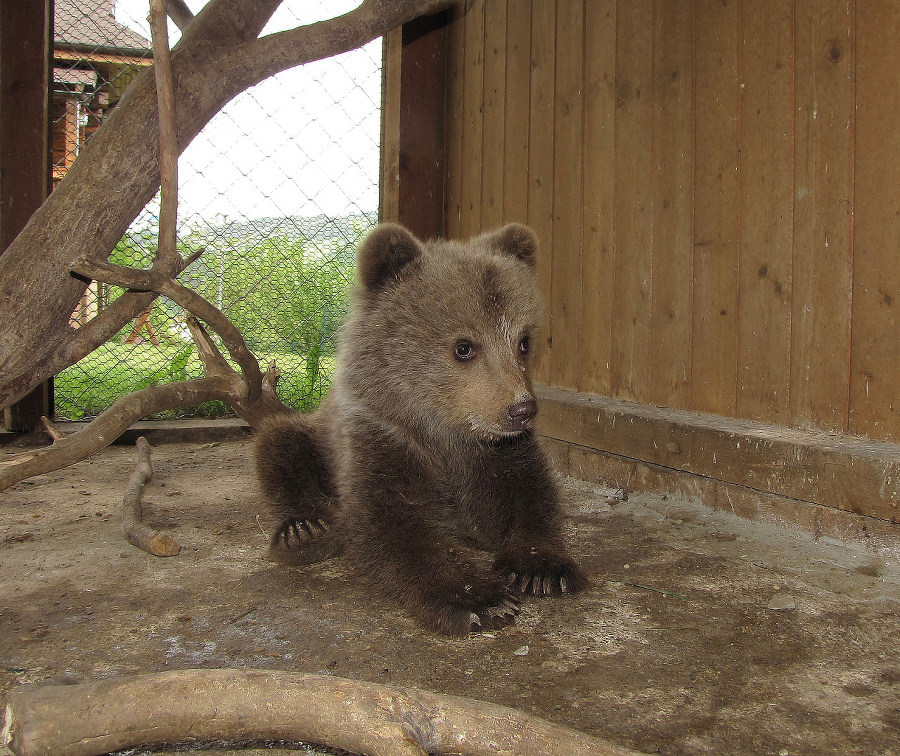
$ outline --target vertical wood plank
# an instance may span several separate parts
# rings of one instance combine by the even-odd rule
[[[385,38],[382,72],[382,114],[380,204],[379,215],[381,222],[397,222],[399,215],[399,172],[400,92],[401,87],[400,72],[402,49],[402,30],[398,28],[388,33]]]
[[[402,57],[402,28],[397,28],[386,34],[383,52],[382,81],[382,109],[380,202],[379,215],[381,222],[395,222],[399,221],[400,135],[401,63]]]
[[[741,130],[741,239],[739,313],[739,359],[737,412],[740,417],[771,422],[788,422],[789,413],[792,273],[793,178],[793,4],[779,0],[758,0],[741,6],[741,69],[742,77]]]
[[[510,0],[507,17],[507,55],[505,97],[504,177],[503,210],[502,217],[504,222],[516,221],[525,223],[528,219],[528,169],[531,57],[531,0]]]
[[[403,43],[401,67],[399,142],[400,146],[399,221],[418,237],[424,239],[438,237],[443,232],[445,158],[444,151],[444,111],[446,100],[447,13],[443,12],[417,18],[402,26]]]
[[[483,140],[484,72],[485,27],[484,22],[485,0],[469,0],[466,4],[464,76],[464,104],[461,205],[461,237],[466,238],[478,233],[481,229]]]
[[[694,236],[691,409],[732,416],[736,408],[738,328],[738,270],[740,233],[739,136],[739,83],[738,76],[739,16],[737,3],[724,4],[717,0],[695,0],[696,44],[695,53],[695,144],[693,232]]]
[[[537,279],[546,308],[550,304],[552,259],[554,254],[553,199],[553,180],[554,158],[553,152],[555,81],[555,33],[547,33],[556,27],[556,0],[533,0],[532,7],[530,122],[529,145],[528,219],[538,236],[541,248],[536,267]],[[534,376],[538,382],[547,383],[550,377],[549,364],[549,330],[545,321],[544,336],[537,345],[534,366]]]
[[[616,191],[614,217],[615,230],[614,303],[611,373],[612,395],[618,398],[645,402],[648,397],[650,323],[652,215],[650,200],[652,100],[652,0],[619,3],[617,18],[616,105]]]
[[[584,8],[581,2],[564,2],[557,7],[556,39],[566,41],[556,46],[556,80],[554,153],[555,159],[553,201],[554,253],[551,272],[550,330],[551,336],[551,384],[563,388],[577,388],[580,374],[582,255],[583,191],[583,44]]]
[[[579,390],[609,395],[611,389],[610,362],[611,358],[613,283],[615,152],[615,119],[616,99],[615,76],[616,44],[616,0],[591,0],[585,4],[584,163],[584,184],[582,318],[582,333],[580,349],[581,379]]]
[[[50,172],[48,127],[49,51],[52,35],[52,4],[45,0],[20,0],[0,3],[0,152],[0,255],[11,244],[47,196]],[[40,427],[42,415],[52,416],[52,379],[38,386],[18,402],[3,411],[3,424],[10,431],[27,431]]]
[[[792,331],[791,424],[804,427],[845,433],[848,426],[850,325],[852,272],[851,232],[853,200],[854,56],[855,36],[853,4],[842,0],[798,0],[796,10],[796,31],[795,186],[793,320]]]
[[[481,229],[487,230],[497,227],[502,221],[504,187],[506,51],[507,4],[505,0],[492,0],[485,4],[484,101]]]
[[[649,378],[649,401],[658,404],[687,408],[690,404],[691,334],[693,279],[692,272],[693,148],[694,117],[693,86],[694,26],[693,3],[656,2],[654,11],[653,46],[653,83],[654,102],[652,132],[653,145],[652,226],[653,232],[652,263],[653,285],[651,311]]]
[[[445,145],[446,165],[444,194],[445,198],[444,235],[449,238],[461,238],[463,138],[465,70],[464,66],[465,50],[465,3],[455,3],[449,10],[448,39],[447,97],[445,120]]]
[[[856,192],[855,211],[851,366],[850,433],[881,439],[900,441],[900,325],[900,191],[900,89],[897,85],[897,73],[900,69],[900,4],[886,0],[874,0],[857,5],[856,134],[855,165]]]

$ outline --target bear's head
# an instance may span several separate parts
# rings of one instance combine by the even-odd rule
[[[528,227],[515,223],[465,242],[445,241],[421,242],[402,226],[387,224],[378,227],[362,241],[357,256],[359,281],[350,316],[341,337],[338,378],[345,392],[349,391],[357,409],[389,423],[431,436],[464,434],[489,442],[517,436],[531,429],[537,408],[529,376],[532,349],[541,320],[541,302],[534,274],[537,236]]]

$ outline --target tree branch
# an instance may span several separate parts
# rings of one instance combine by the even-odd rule
[[[197,293],[178,283],[173,278],[154,269],[146,270],[133,269],[98,260],[86,260],[73,265],[73,272],[85,277],[133,290],[144,291],[153,291],[169,298],[206,323],[218,334],[234,359],[240,366],[247,384],[246,402],[253,403],[258,397],[261,390],[262,377],[257,360],[248,349],[239,331],[221,311]]]
[[[10,751],[17,756],[54,753],[58,756],[90,756],[151,743],[227,739],[281,739],[326,745],[370,756],[419,756],[447,754],[486,756],[507,753],[523,756],[637,756],[636,752],[506,707],[470,699],[331,677],[259,670],[204,669],[173,671],[70,685],[26,685],[9,693],[6,724]]]
[[[167,7],[167,11],[168,15],[183,33],[194,18],[195,17],[183,0],[168,0]]]
[[[59,350],[48,365],[50,372],[54,374],[78,361],[96,349],[98,344],[102,344],[110,339],[127,323],[149,308],[157,296],[156,292],[138,291],[126,291],[89,321],[77,329],[70,329],[71,336],[62,349]],[[175,278],[204,252],[206,248],[201,248],[184,260],[178,255],[160,264],[157,271]]]
[[[267,35],[235,47],[223,53],[222,60],[223,70],[229,70],[232,76],[246,76],[246,86],[251,86],[277,73],[308,62],[334,56],[358,48],[419,16],[427,15],[450,5],[452,0],[364,0],[361,5],[344,15],[313,24]]]
[[[181,261],[176,247],[177,233],[178,179],[178,151],[175,104],[172,67],[168,42],[167,13],[167,0],[150,0],[150,17],[152,44],[154,57],[154,71],[158,102],[159,124],[158,132],[161,197],[159,233],[159,242],[153,268],[163,267],[167,261],[172,261],[174,266]]]
[[[144,416],[168,409],[175,409],[218,398],[228,402],[232,399],[234,389],[229,378],[222,376],[180,382],[159,386],[150,386],[119,399],[87,426],[48,447],[39,450],[22,453],[0,463],[0,491],[27,478],[66,467],[108,446],[137,420]]]
[[[236,396],[229,401],[236,413],[252,427],[256,428],[262,420],[274,414],[295,412],[280,400],[276,392],[276,386],[281,373],[273,360],[263,377],[260,393],[255,401],[249,402],[241,398],[239,389],[234,392]],[[241,377],[223,357],[208,335],[200,322],[195,317],[189,317],[187,323],[196,345],[206,376],[228,376],[233,385],[243,387],[244,383]]]
[[[152,466],[150,454],[150,446],[145,437],[141,436],[136,441],[137,462],[127,485],[123,501],[123,528],[127,540],[135,546],[155,556],[176,556],[180,551],[180,545],[175,537],[168,533],[155,531],[142,523],[142,495],[145,484],[152,479]]]

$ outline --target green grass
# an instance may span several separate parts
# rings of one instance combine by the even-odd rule
[[[120,397],[149,385],[160,385],[176,381],[203,377],[202,365],[193,345],[153,345],[148,342],[134,345],[109,342],[57,376],[54,382],[56,416],[61,419],[76,420],[91,418],[99,414]],[[334,366],[334,357],[326,355],[318,358],[314,355],[281,353],[260,355],[260,367],[264,372],[270,360],[275,359],[282,373],[277,392],[285,404],[307,412],[317,406],[327,389]],[[229,417],[235,415],[228,405],[218,400],[153,415],[153,419],[171,419],[193,417]]]

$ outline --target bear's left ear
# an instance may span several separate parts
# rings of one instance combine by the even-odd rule
[[[389,279],[397,277],[401,269],[419,257],[422,252],[422,246],[405,227],[395,224],[381,224],[369,233],[362,241],[357,251],[357,267],[361,282],[368,289],[376,289]]]
[[[533,268],[535,266],[538,247],[538,240],[536,234],[530,227],[517,223],[511,223],[487,235],[486,238],[490,246],[500,253],[511,255],[521,260]]]

